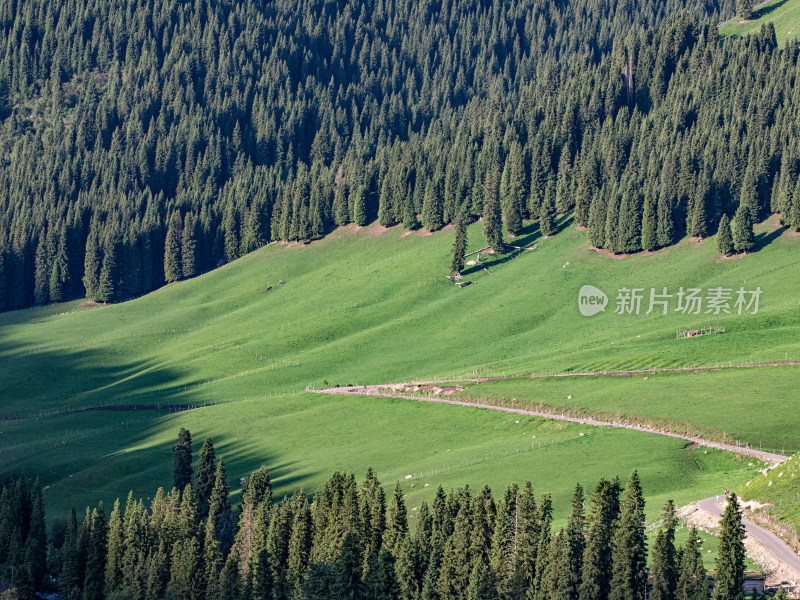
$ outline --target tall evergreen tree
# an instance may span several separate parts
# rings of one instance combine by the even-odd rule
[[[744,204],[740,204],[736,212],[731,225],[734,249],[739,253],[746,252],[753,250],[755,246],[753,223],[752,209]]]
[[[730,221],[727,214],[723,214],[720,220],[716,241],[716,249],[721,255],[726,256],[732,253],[734,249],[733,240],[731,230]]]
[[[467,220],[462,211],[456,219],[455,228],[455,237],[452,249],[452,256],[450,268],[451,274],[459,274],[464,268],[464,255],[466,254],[467,242]]]
[[[194,488],[197,497],[198,511],[201,518],[207,517],[215,481],[216,457],[212,439],[207,436],[201,448],[198,459],[197,468],[195,474],[195,484]]]
[[[167,284],[181,279],[182,275],[182,257],[181,253],[183,240],[183,225],[180,213],[176,211],[172,215],[167,231],[165,240],[164,259],[164,273]]]
[[[652,590],[650,596],[653,600],[674,600],[678,577],[676,558],[676,551],[674,542],[676,522],[674,505],[672,501],[668,500],[664,508],[662,527],[658,530],[652,551],[651,562]]]
[[[646,569],[646,550],[644,500],[638,474],[634,469],[626,487],[620,513],[619,524],[613,539],[613,561],[611,587],[609,596],[610,600],[640,600],[645,598],[647,578]]]
[[[675,594],[676,600],[708,600],[708,587],[707,574],[703,562],[696,527],[691,527],[689,533],[680,563],[680,571]]]
[[[182,427],[179,432],[177,441],[173,448],[174,464],[174,487],[179,490],[183,490],[185,486],[191,483],[192,471],[191,433],[186,429]]]
[[[102,501],[92,512],[90,533],[88,542],[85,577],[83,587],[83,600],[103,600],[107,551],[107,542],[108,530]]]
[[[742,522],[742,515],[736,494],[732,493],[727,497],[727,505],[720,524],[720,530],[718,552],[716,563],[714,591],[712,596],[713,600],[744,600],[745,551],[743,543],[745,532]]]

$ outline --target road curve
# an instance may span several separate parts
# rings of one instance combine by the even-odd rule
[[[663,431],[651,428],[610,421],[602,421],[590,418],[574,417],[524,409],[518,409],[449,399],[441,397],[429,397],[398,394],[378,393],[359,386],[314,390],[308,388],[308,392],[338,395],[358,395],[376,397],[385,397],[455,405],[551,419],[578,423],[593,426],[607,426],[651,433],[681,439],[704,446],[732,452],[761,459],[774,465],[786,460],[787,456],[757,450],[742,446],[714,442],[681,434]]]
[[[778,536],[774,533],[760,526],[743,517],[742,522],[745,529],[746,533],[765,547],[782,563],[800,575],[800,557]],[[718,499],[724,500],[724,496],[713,497],[697,502],[697,506],[701,509],[717,517],[722,517],[724,510],[724,506],[718,503]]]

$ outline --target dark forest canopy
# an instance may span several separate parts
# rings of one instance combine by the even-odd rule
[[[715,23],[734,15],[734,0],[572,0],[366,0],[192,0],[0,0],[0,310],[84,295],[99,301],[118,301],[218,266],[273,240],[309,240],[349,222],[438,229],[462,212],[471,220],[499,207],[507,234],[514,234],[523,220],[573,209],[576,224],[587,226],[590,244],[625,253],[673,244],[681,235],[713,235],[723,214],[731,217],[738,232],[769,212],[782,212],[785,222],[800,229],[800,188],[797,183],[800,94],[797,42],[779,50],[772,27],[740,40],[719,40]]]
[[[268,469],[261,467],[244,480],[241,507],[231,508],[224,460],[216,462],[212,441],[205,440],[194,475],[182,490],[160,488],[147,505],[130,494],[123,506],[118,499],[110,511],[101,503],[78,520],[74,509],[67,519],[55,519],[49,541],[45,535],[42,490],[37,481],[30,492],[24,479],[8,480],[0,486],[0,591],[11,588],[14,600],[35,600],[35,591],[56,592],[65,600],[332,600],[336,599],[397,600],[515,599],[535,600],[708,600],[708,583],[696,530],[692,529],[683,549],[675,546],[676,515],[672,501],[666,502],[652,548],[648,552],[643,491],[635,470],[623,488],[618,479],[601,479],[590,492],[576,485],[566,526],[555,531],[550,496],[535,497],[532,485],[511,483],[497,498],[486,485],[478,493],[466,486],[446,493],[439,487],[432,502],[408,511],[399,481],[388,495],[371,468],[360,485],[351,473],[335,473],[311,498],[299,491],[274,503]],[[715,577],[723,599],[743,597],[744,573],[741,515],[736,496],[731,495],[721,527],[720,548]],[[185,474],[184,445],[178,440],[175,467],[176,480]]]

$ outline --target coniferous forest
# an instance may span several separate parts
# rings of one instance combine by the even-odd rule
[[[277,0],[271,3],[248,0],[0,0],[0,310],[84,296],[99,301],[119,301],[216,267],[273,240],[311,240],[349,222],[439,229],[463,213],[466,221],[483,217],[493,246],[520,230],[524,219],[540,219],[543,234],[555,233],[554,215],[574,210],[574,224],[588,228],[588,243],[618,253],[667,247],[681,237],[714,235],[722,218],[731,232],[725,253],[753,248],[752,222],[777,211],[785,223],[800,230],[800,150],[796,142],[800,128],[799,45],[791,40],[780,50],[772,26],[743,39],[720,39],[715,24],[734,16],[734,0],[367,0]]]
[[[262,466],[243,481],[241,507],[232,508],[224,461],[217,459],[212,440],[206,438],[193,469],[190,432],[182,429],[175,449],[174,487],[167,494],[161,487],[147,504],[129,494],[124,506],[117,500],[108,514],[102,502],[78,519],[76,513],[53,521],[51,536],[46,535],[42,490],[37,480],[30,491],[24,478],[6,481],[0,489],[0,592],[10,588],[15,600],[34,600],[37,591],[56,592],[65,600],[187,600],[348,599],[381,600],[449,599],[592,600],[709,600],[709,585],[695,528],[682,548],[674,543],[677,520],[672,500],[666,503],[648,559],[643,490],[635,470],[623,489],[619,479],[601,479],[589,493],[577,484],[566,526],[555,530],[550,497],[546,493],[537,499],[529,482],[522,486],[513,483],[497,498],[486,486],[477,493],[466,487],[446,493],[440,486],[431,505],[424,502],[411,520],[399,481],[389,498],[371,468],[360,485],[351,474],[335,473],[312,498],[299,491],[274,504],[268,470]],[[735,494],[730,496],[722,524],[713,595],[716,600],[743,598],[744,560],[742,518]]]

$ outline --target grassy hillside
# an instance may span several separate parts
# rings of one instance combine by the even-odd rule
[[[800,238],[777,229],[774,220],[757,228],[759,251],[740,259],[719,261],[710,239],[698,245],[689,241],[647,256],[612,259],[586,248],[585,234],[569,226],[553,238],[541,239],[534,224],[515,243],[538,248],[501,257],[484,256],[482,265],[464,273],[475,284],[460,290],[444,277],[453,232],[407,234],[398,228],[345,228],[312,245],[272,245],[202,277],[167,287],[130,303],[87,309],[74,304],[0,315],[0,350],[4,384],[0,390],[0,412],[21,419],[1,423],[0,446],[4,469],[42,474],[53,509],[125,494],[130,488],[145,496],[171,480],[170,447],[179,425],[190,427],[199,445],[204,435],[214,436],[229,464],[232,481],[262,462],[273,468],[279,495],[298,486],[312,490],[334,469],[352,469],[359,475],[371,464],[386,483],[412,474],[428,474],[409,496],[413,507],[439,484],[500,487],[512,479],[532,479],[538,489],[555,493],[557,509],[564,509],[575,480],[590,485],[601,475],[626,477],[633,467],[641,468],[654,515],[668,494],[684,502],[751,479],[754,466],[723,454],[686,455],[681,441],[600,428],[581,438],[579,426],[516,419],[483,411],[379,399],[326,397],[302,392],[308,386],[385,382],[480,373],[514,374],[778,360],[800,357],[797,275]],[[760,400],[750,395],[757,387],[764,398],[781,397],[799,369],[782,367],[720,389],[721,380],[692,374],[652,378],[645,389],[638,380],[606,377],[582,385],[587,396],[652,400],[652,413],[670,418],[688,389],[704,390],[707,401],[683,418],[707,425],[725,412],[725,429],[757,445],[762,437]],[[715,287],[762,287],[759,315],[615,315],[612,309],[618,287]],[[607,291],[612,303],[607,311],[589,318],[578,314],[577,292],[586,283]],[[58,413],[102,407],[214,404],[221,405],[179,413],[145,410]],[[676,329],[724,325],[726,334],[676,341]],[[754,410],[728,411],[728,392],[751,403]],[[480,223],[470,227],[471,250],[484,246]],[[783,429],[798,426],[796,410],[782,414]],[[575,392],[562,388],[551,392],[564,398]]]
[[[774,26],[778,43],[782,47],[788,39],[797,38],[800,26],[800,0],[773,0],[757,6],[752,19],[743,23],[736,19],[722,25],[719,30],[722,36],[738,37],[759,31],[762,25],[772,22]]]
[[[744,500],[756,500],[761,503],[767,503],[771,505],[768,509],[769,514],[775,519],[788,524],[797,531],[800,527],[800,454],[796,454],[777,467],[763,474],[758,475],[737,490]]]

